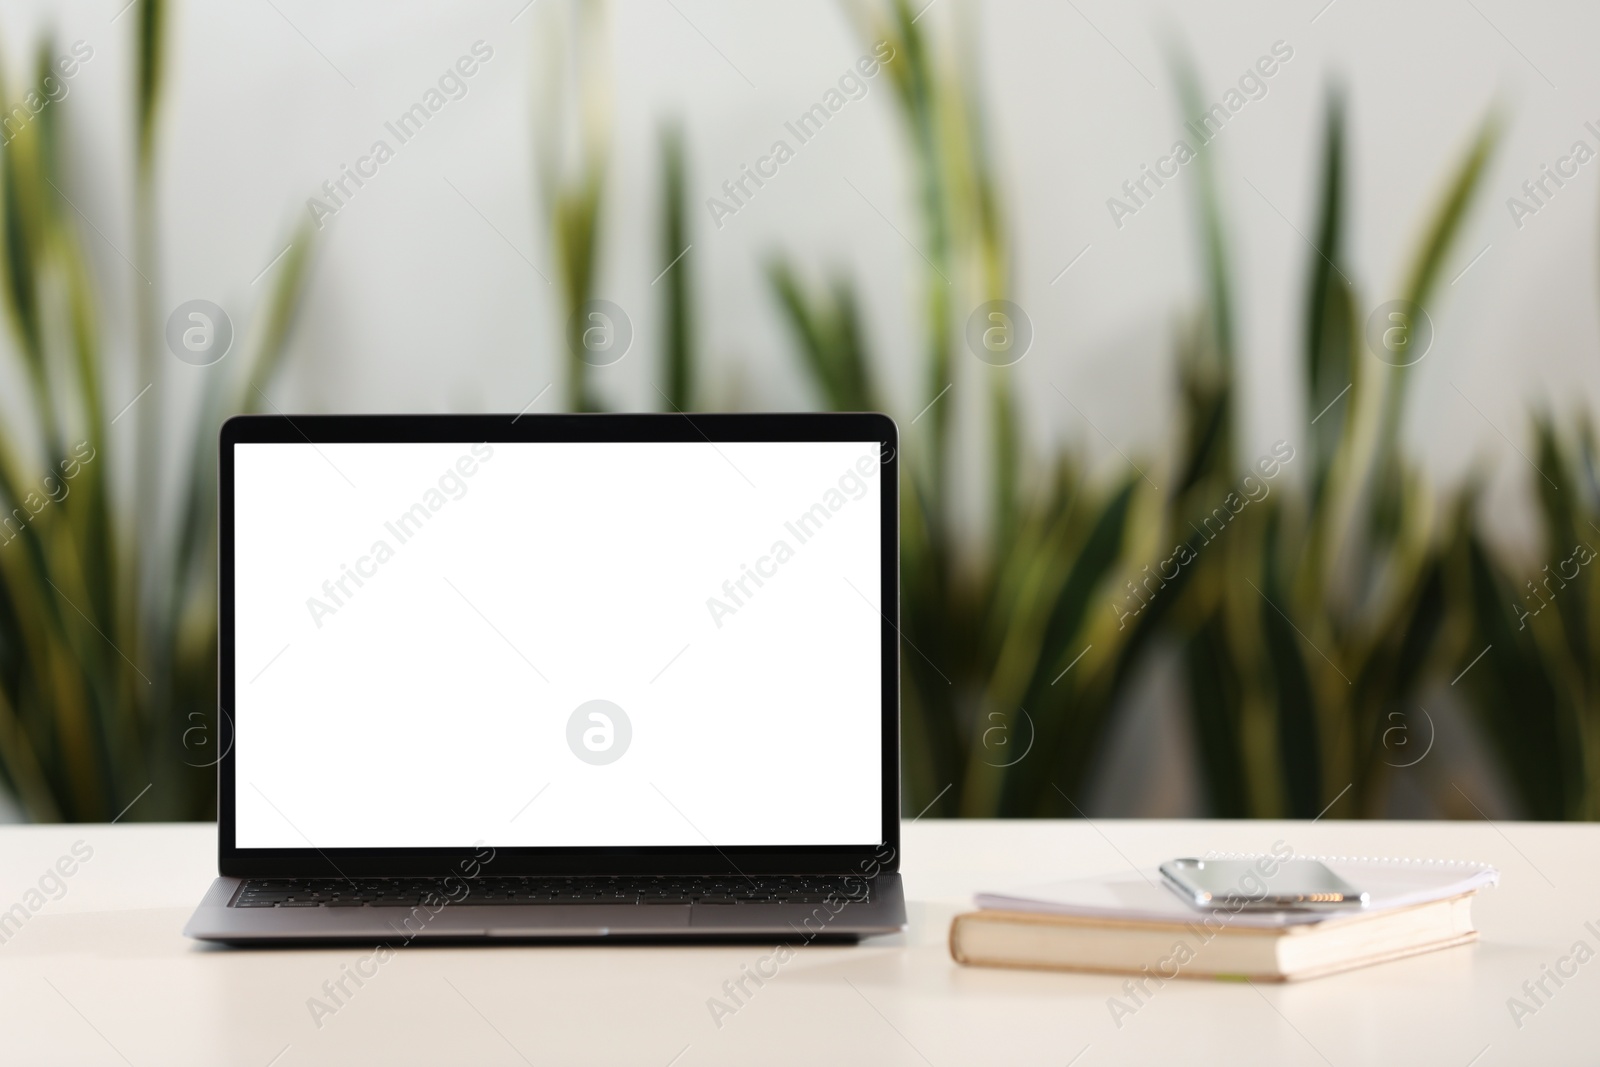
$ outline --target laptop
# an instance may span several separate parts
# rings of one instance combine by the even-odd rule
[[[279,943],[643,939],[845,941],[902,930],[907,921],[900,879],[896,426],[879,414],[602,415],[238,416],[220,430],[218,814],[220,874],[185,927],[189,938],[237,944]]]

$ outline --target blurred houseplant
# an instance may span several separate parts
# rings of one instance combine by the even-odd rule
[[[156,275],[155,175],[166,40],[165,4],[140,0],[128,21],[135,31],[135,244],[131,279],[137,318],[132,329],[108,321],[91,269],[88,245],[69,194],[81,176],[66,170],[61,134],[66,108],[49,106],[0,147],[4,241],[3,304],[25,390],[0,427],[0,503],[8,517],[0,550],[0,779],[33,819],[95,820],[205,817],[214,810],[216,741],[215,430],[225,415],[251,408],[282,356],[309,260],[309,230],[296,234],[243,354],[202,369],[201,402],[177,468],[163,462],[160,442],[171,415],[165,396],[178,383],[162,346],[163,307]],[[106,337],[118,329],[135,335],[136,373],[114,368],[106,357]],[[37,51],[30,86],[42,86],[56,52],[47,39]],[[138,423],[133,447],[111,427],[126,414]],[[0,77],[7,99],[21,99],[19,87]],[[134,485],[119,487],[117,477],[131,473]]]
[[[1600,545],[1600,499],[1594,431],[1586,416],[1564,431],[1545,416],[1534,419],[1536,473],[1529,480],[1537,496],[1539,562],[1528,562],[1524,554],[1497,550],[1477,524],[1460,522],[1449,561],[1468,622],[1458,647],[1461,660],[1480,659],[1462,677],[1479,724],[1526,816],[1539,819],[1600,819],[1600,585],[1593,568]],[[1474,484],[1466,494],[1463,512],[1477,508],[1480,488]]]
[[[540,215],[549,220],[564,326],[566,408],[583,413],[601,409],[591,378],[597,347],[602,361],[611,344],[616,324],[592,307],[598,263],[602,206],[609,160],[610,106],[610,68],[606,41],[608,9],[602,0],[575,0],[571,5],[548,4],[536,16],[543,50],[536,96],[535,158]],[[597,335],[605,336],[603,345],[593,342]]]
[[[1348,216],[1343,103],[1335,93],[1326,112],[1321,189],[1310,244],[1305,326],[1303,436],[1273,451],[1275,460],[1300,453],[1301,477],[1257,498],[1268,467],[1237,466],[1236,425],[1239,368],[1235,357],[1230,262],[1210,151],[1200,152],[1197,190],[1208,303],[1178,346],[1183,411],[1177,485],[1165,508],[1166,544],[1183,544],[1193,558],[1157,600],[1171,604],[1167,633],[1183,648],[1189,704],[1210,811],[1227,816],[1383,815],[1385,772],[1402,758],[1383,749],[1386,730],[1415,716],[1419,692],[1442,669],[1447,608],[1443,556],[1447,530],[1419,473],[1398,447],[1407,387],[1423,352],[1408,348],[1425,329],[1443,263],[1484,172],[1498,129],[1492,117],[1483,123],[1423,232],[1399,299],[1376,309],[1388,331],[1376,350],[1364,336],[1362,303],[1346,270],[1344,228]],[[1182,107],[1188,116],[1202,111],[1193,71],[1182,61],[1177,65]]]
[[[1397,448],[1410,364],[1402,350],[1384,376],[1362,368],[1356,294],[1341,265],[1345,204],[1342,104],[1335,97],[1327,114],[1323,184],[1306,327],[1308,485],[1224,514],[1225,538],[1212,518],[1258,470],[1238,467],[1235,429],[1237,382],[1229,257],[1210,152],[1197,163],[1206,307],[1181,333],[1177,360],[1182,428],[1165,495],[1140,473],[1102,494],[1080,493],[1082,459],[1063,453],[1033,500],[1019,503],[1018,427],[1009,372],[989,369],[992,510],[983,550],[961,544],[951,528],[944,462],[950,423],[936,418],[911,459],[902,550],[909,800],[914,811],[954,781],[944,811],[967,815],[1082,814],[1076,800],[1109,721],[1156,642],[1182,649],[1187,696],[1211,812],[1229,816],[1316,816],[1348,786],[1351,813],[1381,815],[1385,729],[1438,667],[1444,608],[1442,546],[1427,497]],[[868,34],[897,47],[890,69],[917,160],[928,259],[929,408],[956,375],[948,297],[958,249],[978,266],[980,299],[1004,298],[1007,251],[972,78],[941,78],[909,6],[899,2]],[[806,296],[793,268],[779,262],[773,282],[824,396],[836,408],[876,407],[849,286],[837,280],[831,300]],[[1403,292],[1405,308],[1426,307],[1492,147],[1496,125],[1486,121],[1430,221]],[[1201,111],[1191,69],[1176,65],[1184,110]],[[1175,544],[1190,562],[1162,571]],[[1127,605],[1106,615],[1101,603],[1113,596]]]
[[[1392,761],[1384,740],[1427,688],[1455,675],[1524,812],[1539,818],[1600,818],[1600,587],[1587,566],[1600,540],[1600,494],[1592,430],[1535,420],[1543,568],[1493,545],[1478,520],[1479,486],[1436,497],[1399,448],[1412,361],[1404,343],[1378,362],[1363,337],[1365,307],[1347,273],[1344,106],[1329,100],[1305,311],[1304,416],[1292,477],[1235,514],[1227,502],[1258,470],[1238,453],[1234,286],[1211,153],[1195,164],[1206,299],[1177,337],[1178,436],[1159,491],[1140,472],[1103,485],[1088,481],[1084,454],[1024,455],[1008,342],[1017,323],[991,317],[1010,293],[1009,231],[969,56],[943,49],[906,0],[858,10],[862,36],[891,50],[884,66],[912,160],[921,292],[921,394],[902,416],[906,811],[951,815],[1075,815],[1111,722],[1156,649],[1178,650],[1209,811],[1233,816],[1381,815]],[[1,293],[23,393],[0,427],[0,582],[0,781],[33,818],[112,818],[196,817],[211,810],[215,756],[214,429],[227,413],[255,408],[281,360],[312,252],[309,230],[296,232],[242,353],[208,368],[186,368],[164,354],[156,259],[156,150],[166,37],[164,4],[139,0],[135,9],[134,374],[110,365],[102,346],[114,327],[103,312],[60,143],[65,108],[52,105],[0,146]],[[597,272],[610,134],[601,0],[574,0],[576,18],[558,26],[536,141],[541,208],[551,225],[567,349],[566,406],[583,411],[602,406],[584,336]],[[853,281],[838,273],[819,286],[788,257],[768,261],[772,292],[821,403],[840,410],[889,405]],[[662,407],[687,411],[708,402],[695,327],[690,193],[680,130],[662,135]],[[1401,288],[1403,317],[1433,306],[1441,268],[1484,173],[1498,128],[1487,120],[1451,175]],[[950,475],[959,396],[982,388],[988,496],[981,523],[970,523]],[[175,477],[160,455],[178,375],[201,374],[200,399]],[[969,309],[999,329],[996,345],[965,340]],[[1177,64],[1182,109],[1198,109],[1193,73]],[[32,85],[42,82],[55,51],[47,40],[35,54]],[[1190,559],[1169,569],[1174,545]]]
[[[1176,349],[1179,433],[1159,491],[1142,471],[1102,487],[1085,480],[1086,457],[1064,449],[1043,460],[1022,455],[1014,376],[1001,349],[963,351],[963,309],[989,310],[1009,292],[1010,242],[969,58],[949,59],[905,0],[855,9],[864,40],[893,49],[885,63],[913,163],[924,347],[918,414],[901,420],[904,472],[901,557],[906,811],[951,815],[1073,815],[1112,719],[1158,648],[1177,650],[1208,811],[1226,817],[1382,816],[1390,776],[1412,753],[1387,747],[1427,690],[1454,676],[1484,644],[1494,647],[1465,690],[1525,809],[1537,817],[1597,818],[1600,585],[1586,574],[1563,579],[1561,599],[1536,627],[1519,630],[1508,565],[1479,532],[1475,490],[1436,494],[1400,447],[1407,394],[1428,312],[1437,312],[1440,274],[1484,176],[1499,130],[1493,115],[1479,127],[1424,224],[1397,300],[1369,308],[1349,276],[1344,102],[1336,92],[1327,104],[1304,316],[1304,431],[1269,458],[1275,471],[1292,461],[1295,473],[1256,497],[1264,468],[1239,453],[1234,283],[1212,152],[1201,151],[1195,169],[1205,301],[1180,327]],[[853,281],[837,272],[820,286],[781,254],[767,263],[771,288],[820,401],[837,411],[887,407]],[[661,262],[666,355],[660,393],[670,411],[704,404],[693,332],[692,230],[679,133],[665,137]],[[1564,562],[1585,525],[1600,546],[1600,493],[1588,427],[1567,439],[1540,423],[1540,468],[1584,488],[1580,498],[1540,490],[1549,550]],[[957,392],[975,380],[986,392],[988,507],[980,530],[963,525],[949,475]],[[592,167],[566,201],[551,201],[558,260],[593,273],[600,201]],[[1184,59],[1174,65],[1182,111],[1201,111],[1194,73]],[[568,389],[573,407],[593,406],[582,359],[573,358]],[[587,106],[583,144],[605,143],[599,111]],[[569,316],[589,290],[567,285]],[[1381,322],[1377,347],[1364,335],[1372,312]]]
[[[1425,225],[1398,301],[1379,304],[1365,324],[1345,267],[1344,108],[1336,94],[1327,111],[1320,201],[1310,243],[1305,365],[1309,482],[1250,509],[1230,531],[1222,552],[1203,557],[1175,615],[1175,630],[1187,644],[1189,695],[1211,810],[1221,815],[1382,816],[1389,777],[1426,755],[1403,745],[1432,734],[1432,717],[1419,701],[1425,692],[1459,688],[1521,815],[1542,819],[1600,819],[1600,586],[1588,568],[1600,546],[1600,490],[1592,425],[1585,416],[1565,430],[1538,414],[1526,483],[1533,491],[1540,528],[1539,563],[1492,540],[1485,527],[1480,479],[1446,495],[1433,493],[1399,448],[1406,396],[1429,317],[1442,311],[1438,279],[1492,156],[1500,125],[1493,114],[1482,123]],[[1198,335],[1179,361],[1191,383],[1203,349],[1230,351],[1227,260],[1214,184],[1200,186],[1211,301]],[[1202,404],[1203,389],[1188,385],[1186,468],[1202,469],[1204,426],[1226,435],[1232,405],[1227,390]],[[1457,784],[1433,782],[1438,811],[1483,818],[1485,808]],[[1175,500],[1173,518],[1199,515],[1229,487],[1214,477],[1189,506]],[[1193,78],[1182,74],[1186,103],[1193,109]]]
[[[1066,450],[1034,464],[1021,455],[1010,354],[1018,324],[1005,316],[987,342],[969,351],[963,339],[964,311],[978,304],[1002,314],[1009,285],[1010,249],[971,63],[942,64],[908,2],[860,12],[862,34],[884,64],[913,157],[923,274],[923,388],[919,414],[901,420],[904,463],[901,560],[906,803],[910,812],[970,816],[1073,813],[1113,706],[1152,627],[1142,623],[1122,629],[1113,617],[1094,611],[1121,555],[1132,516],[1137,475],[1105,489],[1088,483],[1082,458]],[[835,410],[883,410],[886,404],[851,280],[838,274],[819,290],[792,261],[779,255],[767,265],[772,288],[820,400]],[[986,390],[991,498],[983,530],[962,529],[949,473],[956,400],[972,383]],[[666,227],[665,254],[684,246],[688,205],[669,166]],[[684,280],[669,305],[668,321],[687,321],[692,297]],[[673,360],[692,362],[692,347]]]
[[[1086,458],[1065,449],[1034,463],[1021,456],[1021,425],[1015,403],[1014,309],[1008,302],[1011,248],[970,55],[941,62],[936,43],[907,1],[861,14],[862,36],[894,48],[886,66],[915,163],[916,202],[928,269],[924,274],[925,387],[922,411],[905,425],[907,454],[902,523],[902,628],[911,653],[904,655],[907,801],[913,811],[970,816],[1076,814],[1096,752],[1118,699],[1154,627],[1144,621],[1127,628],[1092,607],[1102,601],[1130,536],[1141,475],[1102,488],[1087,481]],[[949,470],[955,407],[952,395],[970,375],[987,392],[989,515],[979,531],[961,529]],[[830,313],[823,300],[803,297],[792,268],[774,266],[774,281],[810,367],[859,364],[846,378],[872,383],[871,360],[855,345],[828,352],[826,331],[814,327]],[[816,376],[835,407],[872,406],[875,394],[844,395]],[[836,281],[835,317],[855,305]],[[979,330],[963,329],[972,307],[979,307]]]

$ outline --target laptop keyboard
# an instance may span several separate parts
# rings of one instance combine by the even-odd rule
[[[870,882],[860,878],[795,877],[709,878],[663,876],[659,877],[592,877],[588,878],[482,877],[474,879],[246,879],[229,905],[236,908],[303,907],[411,907],[442,902],[477,906],[547,904],[675,904],[734,905],[761,903],[821,904],[831,899],[863,902],[870,899]]]

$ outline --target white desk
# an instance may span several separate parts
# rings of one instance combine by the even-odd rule
[[[1600,1064],[1600,955],[1584,964],[1518,1029],[1506,1001],[1581,940],[1600,953],[1600,872],[1600,827],[1510,823],[924,822],[906,828],[904,853],[911,926],[907,934],[850,947],[806,946],[718,1028],[706,1002],[769,950],[760,946],[404,948],[317,1027],[306,1004],[368,949],[228,951],[183,940],[179,929],[214,874],[214,828],[208,825],[15,827],[0,830],[0,910],[18,902],[78,839],[94,853],[0,951],[0,1064],[294,1066],[305,1064],[633,1064],[645,1067],[787,1063],[1097,1065],[1107,1064],[1444,1065]],[[1264,986],[1194,981],[1168,983],[1118,1029],[1106,1004],[1121,978],[960,968],[945,947],[949,921],[976,889],[1112,870],[1208,849],[1258,850],[1281,837],[1303,854],[1419,855],[1486,860],[1503,870],[1502,886],[1478,900],[1479,944],[1297,985]]]

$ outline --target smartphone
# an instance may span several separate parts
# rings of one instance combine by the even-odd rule
[[[1366,907],[1371,896],[1351,886],[1321,862],[1307,859],[1273,860],[1210,860],[1180,857],[1161,864],[1160,869],[1168,884],[1194,906],[1205,909],[1256,910],[1334,910]]]

